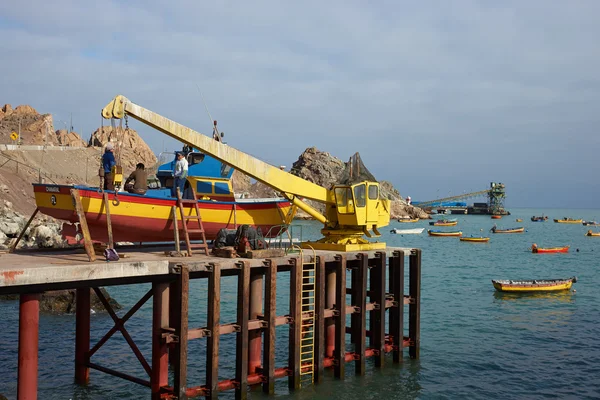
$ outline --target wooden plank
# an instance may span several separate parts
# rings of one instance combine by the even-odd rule
[[[413,249],[409,258],[409,293],[412,300],[409,306],[409,337],[412,345],[409,348],[409,356],[413,359],[418,359],[420,351],[420,303],[421,281],[421,249]]]
[[[75,205],[75,210],[79,220],[81,229],[84,239],[84,245],[86,253],[90,262],[96,261],[96,256],[94,251],[92,242],[87,222],[81,201],[80,195],[78,189],[71,189],[70,192]]]
[[[336,255],[336,280],[335,303],[335,308],[338,312],[338,316],[335,320],[335,339],[334,362],[334,376],[342,380],[345,378],[345,345],[346,301],[346,255]]]
[[[265,276],[264,319],[268,325],[267,329],[264,331],[263,356],[263,373],[264,379],[262,387],[263,392],[269,394],[274,394],[275,378],[275,362],[276,324],[276,293],[277,271],[277,264],[271,260],[266,260],[265,265],[268,267]]]
[[[404,258],[405,256],[403,251],[395,251],[390,258],[389,267],[389,291],[393,296],[398,305],[390,309],[389,320],[389,332],[394,345],[393,356],[393,363],[401,363],[403,354],[403,336],[404,300]]]
[[[207,322],[208,329],[211,331],[211,335],[207,338],[207,356],[206,379],[206,385],[209,392],[206,397],[214,400],[218,398],[218,375],[219,353],[220,336],[219,332],[220,314],[220,301],[221,269],[219,264],[210,264],[212,271],[208,279],[208,299]]]
[[[107,227],[108,235],[108,246],[110,249],[114,249],[113,235],[110,210],[108,195],[107,192],[103,192],[103,198],[105,209]]]
[[[177,317],[173,319],[176,324],[176,333],[179,338],[179,342],[175,348],[176,349],[174,379],[174,394],[181,400],[187,399],[187,360],[188,336],[189,284],[189,267],[184,264],[179,267],[179,275],[177,281],[171,287],[176,286],[178,310],[171,307],[171,311],[177,311]],[[173,296],[169,298],[172,300]]]
[[[290,390],[299,389],[301,381],[300,382],[301,363],[300,358],[301,326],[302,304],[301,306],[302,284],[302,260],[299,258],[292,258],[290,261],[292,266],[290,276],[290,315],[294,321],[290,328],[289,339],[289,351],[288,366],[290,373],[288,380],[288,386]]]
[[[36,208],[20,233],[17,239],[13,244],[9,250],[9,253],[13,253],[15,250],[18,244],[22,238],[32,221],[37,214],[39,210],[40,209],[36,207]]]
[[[376,264],[371,268],[370,283],[370,289],[373,294],[369,299],[378,306],[374,310],[370,312],[370,329],[372,333],[370,340],[371,346],[378,352],[374,355],[376,367],[383,367],[385,358],[385,323],[386,301],[386,256],[385,252],[376,252]]]
[[[240,268],[238,279],[237,323],[240,328],[236,335],[236,379],[237,385],[235,391],[235,396],[236,400],[244,400],[247,398],[248,386],[248,340],[249,332],[248,328],[249,316],[250,288],[250,271],[251,267],[249,262],[244,261],[237,264]]]
[[[179,253],[181,252],[180,245],[180,240],[178,223],[177,214],[177,210],[176,206],[172,206],[173,227],[174,233],[175,250],[178,254]]]
[[[252,259],[259,259],[279,257],[285,257],[285,249],[258,249],[256,250],[250,250],[244,253],[239,253],[240,257]]]
[[[352,305],[359,308],[360,312],[351,314],[351,328],[354,338],[355,352],[358,356],[355,362],[355,371],[356,375],[364,375],[365,371],[366,330],[366,319],[367,311],[366,307],[367,277],[367,273],[369,269],[368,262],[368,253],[361,253],[357,255],[359,262],[359,266],[352,270],[352,289],[354,301]]]
[[[326,267],[324,258],[318,255],[316,264],[315,281],[316,286],[315,295],[315,331],[314,354],[314,379],[315,383],[322,383],[324,378],[325,337],[325,320],[324,313],[326,297],[325,296],[325,271]]]

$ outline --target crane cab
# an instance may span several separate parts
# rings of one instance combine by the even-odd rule
[[[385,208],[380,204],[379,191],[379,184],[376,182],[366,182],[366,181],[354,185],[346,186],[335,186],[334,191],[339,225],[348,226],[371,226],[380,224],[380,212]]]

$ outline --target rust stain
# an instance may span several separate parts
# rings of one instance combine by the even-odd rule
[[[23,271],[7,271],[1,273],[4,278],[5,282],[9,283],[14,283],[16,279],[16,276],[21,275],[25,272]]]

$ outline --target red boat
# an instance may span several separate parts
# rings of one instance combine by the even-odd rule
[[[570,246],[557,247],[549,248],[540,248],[534,243],[531,248],[532,249],[532,253],[568,253]]]

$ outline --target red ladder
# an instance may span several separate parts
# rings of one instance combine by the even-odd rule
[[[200,249],[204,249],[205,255],[209,256],[209,252],[199,208],[196,196],[196,192],[192,189],[194,199],[182,199],[180,189],[177,187],[177,205],[180,211],[182,229],[184,233],[185,242],[187,249],[187,255],[192,257],[192,248]],[[202,239],[202,243],[197,243],[191,244],[189,236],[191,234],[201,234]],[[187,225],[190,220],[196,220],[198,223],[199,229],[189,229]],[[185,215],[184,205],[192,205],[193,207],[190,211],[190,215]],[[194,216],[191,211],[195,209],[196,214]]]

